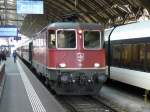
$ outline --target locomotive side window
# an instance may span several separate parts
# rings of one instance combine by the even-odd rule
[[[57,33],[57,47],[60,48],[76,48],[76,35],[74,30],[58,30]]]
[[[56,48],[56,40],[55,31],[54,30],[50,30],[48,35],[48,39],[49,43],[48,44],[49,48]]]
[[[96,49],[94,48],[100,48],[100,32],[98,31],[85,31],[84,34],[84,48],[87,48],[94,49],[92,48]]]

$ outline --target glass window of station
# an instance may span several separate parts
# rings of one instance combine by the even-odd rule
[[[84,34],[84,48],[89,49],[96,49],[100,48],[100,32],[98,31],[85,31]]]
[[[75,30],[58,30],[57,33],[57,48],[76,48],[76,35]]]

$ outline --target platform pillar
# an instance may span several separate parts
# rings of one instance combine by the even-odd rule
[[[147,104],[148,100],[148,98],[149,90],[145,90],[144,99],[144,103]]]

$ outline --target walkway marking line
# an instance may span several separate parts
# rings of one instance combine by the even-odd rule
[[[22,68],[19,62],[17,60],[17,63],[21,77],[22,80],[25,87],[25,89],[27,93],[30,103],[34,112],[46,112],[46,111],[43,105],[42,104],[42,103],[39,98],[31,83],[26,74]]]

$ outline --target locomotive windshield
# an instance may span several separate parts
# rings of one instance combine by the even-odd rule
[[[76,34],[74,30],[58,30],[57,33],[57,47],[60,48],[76,48]]]
[[[85,31],[84,34],[84,48],[91,49],[96,49],[100,48],[100,32],[98,31]]]

